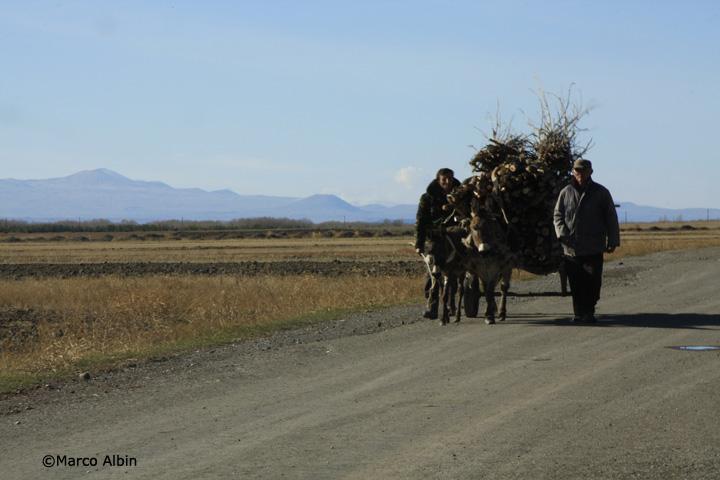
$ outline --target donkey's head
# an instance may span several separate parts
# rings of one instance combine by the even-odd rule
[[[474,216],[470,224],[470,232],[464,241],[465,245],[469,248],[474,249],[482,253],[489,253],[506,248],[507,244],[507,234],[504,227],[497,218],[489,214],[483,214]]]

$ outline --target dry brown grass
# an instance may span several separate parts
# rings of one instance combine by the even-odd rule
[[[674,235],[660,234],[646,234],[634,235],[626,233],[621,236],[621,246],[612,254],[605,258],[612,260],[628,256],[646,255],[652,253],[665,251],[695,249],[702,248],[720,246],[720,234],[707,235],[678,233]]]
[[[412,237],[364,238],[306,238],[195,240],[181,240],[90,242],[42,242],[0,243],[0,263],[84,263],[107,262],[232,262],[243,261],[342,260],[367,261],[405,260],[418,258],[411,247]],[[621,236],[623,245],[616,255],[637,255],[663,250],[695,248],[720,245],[720,231],[714,223],[691,222],[687,223],[630,224],[622,226]],[[697,230],[681,230],[682,225],[690,225]]]
[[[286,260],[300,259],[325,260],[339,259],[372,261],[405,258],[417,258],[411,246],[413,238],[409,237],[390,237],[386,238],[315,238],[293,239],[259,239],[152,241],[97,242],[64,242],[0,243],[0,263],[82,263],[105,262],[220,262]]]
[[[35,279],[0,282],[0,309],[34,309],[43,320],[37,326],[37,337],[23,345],[5,345],[0,354],[1,375],[64,371],[90,358],[117,358],[131,356],[146,356],[159,349],[175,346],[199,345],[233,340],[317,317],[330,312],[405,303],[421,299],[421,278],[393,277],[372,278],[352,276],[330,279],[307,275],[292,277],[183,277]]]

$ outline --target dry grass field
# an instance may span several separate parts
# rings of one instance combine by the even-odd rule
[[[269,333],[274,329],[290,327],[335,317],[349,310],[372,308],[421,301],[422,271],[419,267],[417,275],[395,274],[369,276],[350,274],[330,277],[318,274],[233,276],[229,275],[150,275],[127,277],[112,275],[96,277],[77,275],[70,278],[0,278],[0,393],[55,376],[65,376],[81,369],[110,367],[125,359],[141,359]],[[204,240],[172,239],[103,241],[100,235],[95,241],[3,241],[0,237],[0,265],[45,264],[184,262],[280,262],[285,265],[310,259],[321,262],[357,262],[373,264],[403,260],[420,262],[411,246],[412,237],[213,239]],[[720,246],[720,224],[684,224],[624,225],[622,237],[623,246],[609,260],[667,250]],[[528,276],[519,272],[518,279]]]
[[[262,276],[249,278],[194,276],[176,276],[132,278],[106,277],[102,278],[32,279],[0,282],[0,307],[5,321],[13,313],[22,320],[10,324],[15,331],[0,340],[0,383],[25,374],[48,372],[62,373],[91,360],[103,364],[130,357],[141,358],[161,354],[181,348],[193,348],[245,338],[268,332],[272,329],[293,326],[335,315],[343,311],[402,303],[417,298],[419,279],[381,277],[369,282],[366,277],[350,276],[333,279],[305,275],[288,277]]]
[[[413,240],[411,236],[365,237],[344,238],[331,236],[327,237],[289,238],[197,239],[176,239],[169,237],[134,240],[131,233],[119,240],[106,241],[101,234],[88,235],[91,240],[85,241],[71,240],[79,235],[67,236],[68,241],[49,241],[36,234],[14,237],[21,241],[8,241],[9,236],[0,234],[0,264],[49,263],[154,262],[217,262],[303,260],[311,259],[320,261],[349,260],[370,262],[417,259],[411,245]],[[622,226],[623,245],[614,256],[635,255],[665,250],[695,248],[720,245],[720,222],[696,222],[690,223],[627,224]]]
[[[653,225],[651,227],[643,226],[640,231],[625,228],[621,228],[621,247],[613,254],[607,258],[612,259],[619,258],[626,256],[642,255],[655,252],[664,251],[693,249],[720,245],[720,227],[706,230],[681,230],[674,226],[670,226],[673,230],[664,229]],[[658,228],[657,231],[651,228]]]
[[[0,243],[0,263],[77,263],[110,262],[218,262],[293,260],[334,260],[381,261],[390,259],[415,258],[411,243],[412,237],[395,237],[379,238],[364,238],[245,239],[201,240],[89,241],[50,242],[46,241]]]

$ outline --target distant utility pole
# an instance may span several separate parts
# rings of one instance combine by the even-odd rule
[[[710,222],[709,212],[709,208],[707,208],[706,211],[706,221]]]
[[[624,223],[627,223],[627,211],[624,211]],[[614,204],[614,206],[616,209],[621,208],[621,204]]]

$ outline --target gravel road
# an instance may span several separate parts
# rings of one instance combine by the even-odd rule
[[[0,399],[0,476],[4,479],[213,479],[217,478],[400,479],[626,479],[720,479],[720,352],[677,351],[666,347],[681,345],[720,345],[720,296],[716,290],[720,273],[720,248],[689,252],[669,252],[608,263],[598,325],[574,325],[568,321],[570,298],[535,294],[558,289],[556,276],[515,285],[508,305],[510,317],[506,323],[487,327],[479,318],[444,327],[418,319],[419,305],[358,314],[323,326],[279,334],[273,337],[124,368],[117,371]],[[96,459],[98,465],[42,467],[44,455],[74,457]],[[130,466],[102,465],[106,455],[120,455]]]

